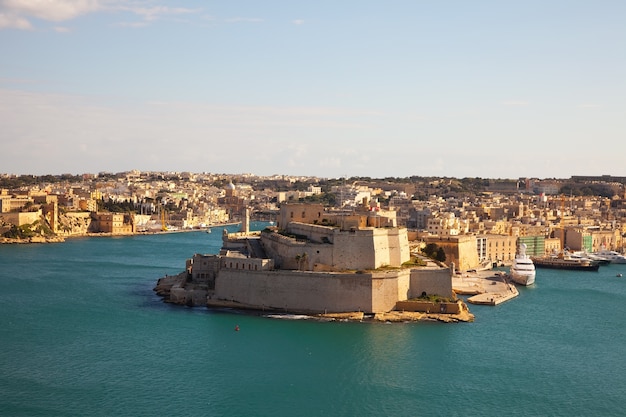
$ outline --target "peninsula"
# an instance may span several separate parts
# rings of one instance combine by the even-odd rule
[[[474,318],[463,301],[456,298],[452,288],[452,268],[420,266],[410,251],[406,228],[396,226],[395,212],[382,210],[374,203],[364,202],[360,209],[349,213],[328,211],[321,204],[282,204],[276,226],[259,232],[249,232],[247,213],[240,232],[228,234],[224,229],[222,249],[218,255],[196,254],[186,261],[186,269],[181,274],[160,278],[154,290],[167,302],[191,306],[226,307],[274,314],[278,313],[301,314],[322,319],[403,321],[426,320],[457,321],[470,321]]]

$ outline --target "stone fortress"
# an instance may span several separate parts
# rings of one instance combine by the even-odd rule
[[[364,201],[360,210],[348,213],[326,211],[321,204],[282,204],[276,226],[257,232],[249,232],[247,215],[239,232],[228,234],[224,228],[222,249],[218,255],[196,254],[186,262],[186,271],[176,276],[160,278],[155,290],[169,302],[188,305],[225,306],[246,309],[306,314],[323,314],[360,312],[364,314],[377,314],[400,310],[428,312],[435,308],[432,302],[415,300],[421,296],[432,295],[455,299],[452,287],[452,269],[443,267],[419,267],[412,262],[406,228],[396,226],[395,212],[385,211]],[[467,307],[460,301],[437,304],[437,313],[458,314]]]

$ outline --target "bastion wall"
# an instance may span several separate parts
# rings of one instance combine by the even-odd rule
[[[424,293],[430,295],[434,294],[452,298],[453,293],[452,286],[452,273],[451,269],[412,269],[410,276],[410,290],[407,299],[420,297]]]
[[[399,296],[399,289],[404,292],[408,291],[410,272],[401,270],[375,274],[345,273],[327,273],[292,271],[243,271],[223,269],[219,273],[212,298],[229,301],[235,301],[250,307],[260,309],[282,309],[293,312],[320,313],[332,313],[362,311],[368,313],[384,312],[393,310]]]
[[[332,265],[333,253],[333,245],[324,243],[313,243],[295,240],[277,233],[263,233],[261,241],[268,257],[274,259],[274,264],[276,268],[283,269],[292,269],[313,270],[316,264]],[[306,254],[306,258],[302,259],[302,254]]]
[[[288,269],[319,270],[316,265],[333,266],[328,268],[336,271],[345,270],[362,270],[375,269],[386,266],[398,267],[410,259],[407,232],[406,228],[372,228],[341,231],[337,228],[293,222],[289,226],[289,232],[296,235],[308,236],[309,241],[301,241],[275,233],[263,233],[261,238],[268,257],[276,259],[276,268]],[[302,260],[302,254],[306,254],[306,258]],[[372,254],[372,256],[363,256],[363,254]]]

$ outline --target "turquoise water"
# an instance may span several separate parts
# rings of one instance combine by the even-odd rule
[[[496,307],[469,305],[477,320],[473,323],[448,324],[436,323],[387,324],[365,323],[322,323],[313,321],[272,319],[228,312],[166,305],[151,291],[158,277],[182,271],[185,259],[195,253],[215,253],[220,247],[221,228],[210,234],[195,232],[119,238],[89,238],[69,240],[57,245],[0,245],[0,416],[155,416],[455,416],[548,415],[553,416],[626,415],[626,361],[622,350],[626,343],[626,278],[615,277],[618,272],[626,273],[626,265],[609,265],[596,272],[538,271],[536,286],[520,289],[520,297]]]

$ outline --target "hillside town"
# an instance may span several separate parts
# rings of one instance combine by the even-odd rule
[[[504,179],[414,177],[377,179],[357,177],[332,179],[283,175],[267,176],[200,173],[131,171],[127,172],[51,176],[0,174],[0,240],[4,243],[30,243],[59,242],[75,236],[100,236],[199,230],[217,225],[242,222],[247,212],[253,220],[276,221],[282,204],[291,203],[322,205],[326,213],[347,216],[364,208],[373,212],[393,213],[384,224],[367,226],[405,228],[412,247],[437,247],[441,261],[455,266],[460,270],[471,270],[486,264],[505,265],[511,262],[520,243],[526,244],[528,255],[542,255],[565,249],[594,252],[603,248],[623,252],[626,229],[626,177],[599,176],[593,177],[574,176],[568,179],[538,179],[534,178]]]

